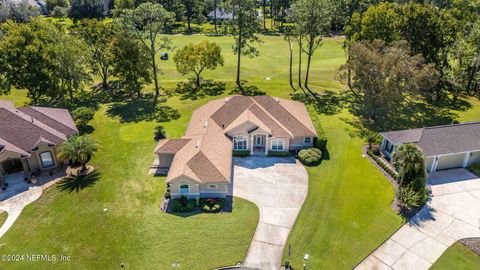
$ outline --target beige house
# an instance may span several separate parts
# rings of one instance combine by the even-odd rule
[[[267,96],[248,97],[244,96],[234,96],[212,101],[194,111],[185,136],[180,139],[166,139],[159,142],[154,152],[158,157],[158,167],[168,172],[166,181],[170,186],[172,198],[184,196],[189,198],[210,197],[219,197],[224,198],[229,192],[232,163],[232,152],[254,155],[268,155],[277,152],[286,152],[311,147],[317,134],[304,104],[298,102]]]
[[[480,122],[468,122],[457,124],[414,129],[385,132],[381,133],[383,137],[382,143],[380,147],[382,152],[385,157],[393,162],[394,154],[400,145],[408,143],[415,144],[425,154],[425,167],[428,172],[432,172],[456,168],[464,168],[476,163],[480,163]]]
[[[56,157],[56,147],[67,139],[67,137],[79,133],[68,111],[63,109],[30,106],[19,108],[15,108],[12,102],[0,101],[0,181],[4,180],[5,176],[9,174],[22,173],[28,178],[34,173],[52,169],[58,167],[60,164]]]

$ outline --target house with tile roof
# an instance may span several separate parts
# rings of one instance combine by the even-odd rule
[[[244,96],[235,96],[212,101],[194,111],[185,135],[180,139],[168,139],[160,140],[154,151],[158,158],[158,168],[166,168],[167,174],[166,181],[170,186],[172,199],[184,196],[189,198],[210,197],[224,198],[231,193],[230,186],[232,171],[232,155],[236,152],[265,156],[273,153],[292,151],[313,146],[314,139],[318,136],[304,104],[299,102],[267,96],[248,97]]]
[[[380,148],[384,156],[391,161],[393,161],[393,154],[400,145],[409,143],[414,144],[425,154],[425,166],[428,172],[432,172],[456,168],[464,168],[476,163],[480,163],[480,122],[467,122],[456,124],[430,127],[386,132],[380,133],[383,138]]]
[[[79,133],[68,110],[54,108],[27,106],[19,108],[15,108],[12,102],[4,101],[0,101],[0,181],[8,174],[23,172],[25,177],[29,177],[34,173],[52,169],[58,167],[60,164],[56,157],[56,147],[66,141],[68,137]]]

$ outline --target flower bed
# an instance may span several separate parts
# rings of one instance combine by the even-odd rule
[[[223,208],[225,204],[225,203],[224,199],[218,198],[210,198],[206,199],[200,199],[200,206],[203,211],[210,213],[215,213],[220,212]]]
[[[393,179],[398,180],[398,173],[396,172],[387,165],[380,157],[376,155],[370,150],[368,150],[367,153],[384,171],[390,175]]]

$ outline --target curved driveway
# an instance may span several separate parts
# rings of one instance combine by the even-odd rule
[[[292,157],[274,157],[253,156],[242,158],[234,158],[233,195],[250,201],[256,204],[260,210],[260,218],[253,239],[251,243],[243,266],[250,269],[275,270],[280,269],[283,250],[289,234],[306,197],[308,190],[308,173],[302,165]]]
[[[443,253],[448,247],[458,240],[471,237],[480,237],[480,179],[463,168],[453,170],[441,171],[430,174],[428,183],[432,192],[432,199],[423,209],[360,264],[356,269],[413,269],[417,270],[428,269]]]

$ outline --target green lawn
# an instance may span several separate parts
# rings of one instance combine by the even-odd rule
[[[460,243],[456,242],[455,244],[448,248],[446,252],[432,265],[431,270],[449,270],[453,269],[472,270],[479,269],[480,263],[480,257],[471,250]]]
[[[250,203],[236,199],[233,214],[221,215],[199,215],[186,218],[163,214],[158,208],[164,188],[163,179],[147,176],[146,172],[153,159],[152,151],[154,146],[152,135],[155,122],[128,122],[133,114],[122,113],[127,122],[108,116],[106,106],[102,106],[92,124],[95,129],[93,135],[103,147],[92,163],[103,174],[93,186],[76,193],[59,192],[55,187],[48,190],[40,200],[27,207],[11,230],[0,241],[0,253],[60,253],[72,256],[72,264],[56,264],[57,268],[96,268],[107,269],[118,267],[122,261],[136,269],[171,269],[171,262],[179,261],[182,269],[206,269],[242,260],[246,252],[258,219],[258,210]],[[351,123],[356,121],[347,108],[339,109],[336,96],[344,88],[336,78],[338,68],[345,62],[345,54],[341,47],[342,37],[327,40],[316,54],[312,66],[311,87],[321,90],[332,90],[333,96],[321,105],[320,123],[327,132],[329,157],[318,167],[308,169],[310,177],[309,194],[288,242],[292,247],[292,263],[300,269],[304,252],[310,254],[309,269],[343,269],[352,268],[400,227],[403,222],[390,207],[393,197],[393,188],[387,180],[360,152],[362,143]],[[243,58],[242,78],[270,95],[289,98],[291,93],[288,83],[288,44],[279,36],[261,36],[264,43],[260,48],[261,56],[253,59]],[[231,51],[233,38],[229,37],[183,36],[170,36],[177,48],[206,39],[217,42],[222,48],[226,66],[205,73],[204,78],[227,82],[227,90],[221,96],[227,95],[233,87],[235,78],[235,57]],[[184,132],[192,111],[214,97],[191,100],[172,97],[165,104],[180,113],[179,119],[164,123],[169,137],[180,137]],[[159,62],[162,72],[160,84],[168,90],[174,90],[176,85],[188,77],[177,74],[173,60]],[[477,104],[464,112],[455,112],[456,118],[466,121],[480,116],[478,99],[469,99],[470,104]],[[8,97],[20,105],[27,101],[24,91],[15,91]],[[8,268],[25,268],[26,264],[9,264]],[[34,264],[39,268],[50,268],[51,264]],[[139,113],[143,107],[134,106],[131,111]],[[154,89],[151,85],[146,87],[146,92]],[[17,239],[29,239],[21,242]]]
[[[8,216],[7,212],[3,211],[1,211],[0,214],[0,228],[3,225],[6,220]]]

